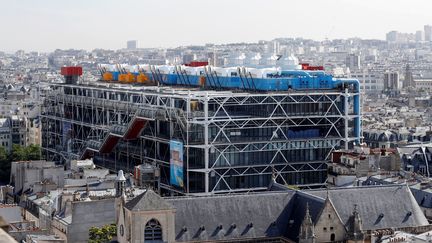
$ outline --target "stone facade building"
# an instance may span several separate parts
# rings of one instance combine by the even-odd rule
[[[148,242],[302,242],[306,243],[319,242],[366,242],[370,240],[370,233],[377,229],[398,228],[430,228],[426,218],[406,185],[398,185],[374,187],[359,187],[339,189],[300,191],[290,190],[279,184],[273,183],[269,192],[218,196],[163,198],[150,189],[129,201],[124,194],[116,198],[117,216],[117,230],[118,242],[123,243]]]

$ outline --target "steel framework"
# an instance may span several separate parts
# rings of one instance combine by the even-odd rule
[[[322,186],[326,179],[326,165],[332,150],[338,147],[348,147],[352,142],[359,139],[355,130],[355,119],[360,119],[360,114],[355,112],[353,98],[360,95],[357,90],[348,86],[330,90],[321,90],[273,92],[254,92],[218,90],[205,90],[197,88],[145,86],[136,86],[128,84],[113,84],[99,82],[91,84],[53,84],[53,92],[47,96],[42,114],[43,130],[43,150],[47,159],[62,162],[72,159],[93,157],[96,164],[115,171],[122,169],[131,172],[134,166],[143,163],[148,163],[159,167],[161,172],[161,188],[171,193],[190,194],[202,194],[225,193],[266,189],[272,177],[281,183],[306,187]],[[185,186],[181,188],[170,185],[169,140],[183,141],[184,148]]]

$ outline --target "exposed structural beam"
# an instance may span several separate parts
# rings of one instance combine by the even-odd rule
[[[357,91],[350,88],[338,90],[314,90],[258,93],[245,91],[211,90],[164,86],[148,86],[115,85],[104,83],[85,86],[69,84],[54,85],[54,90],[46,99],[42,113],[43,127],[47,136],[43,138],[43,148],[46,155],[63,160],[85,158],[93,154],[96,164],[115,170],[120,168],[129,172],[135,164],[148,163],[160,167],[161,175],[161,187],[174,193],[183,193],[212,194],[224,192],[239,192],[258,190],[266,184],[266,180],[273,172],[279,182],[287,184],[299,184],[309,188],[325,183],[326,164],[332,151],[359,139],[353,126],[361,117],[353,108],[353,99],[359,95]],[[169,144],[171,140],[182,141],[184,149],[185,173],[185,188],[179,188],[170,184],[170,157]],[[210,82],[217,87],[217,78],[208,70],[207,79],[213,78]],[[255,189],[245,188],[247,183],[257,185]]]

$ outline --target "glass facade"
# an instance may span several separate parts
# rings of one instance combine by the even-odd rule
[[[42,114],[43,130],[43,147],[45,156],[49,159],[60,161],[66,157],[72,158],[93,157],[95,162],[114,171],[119,170],[132,171],[134,166],[143,163],[149,163],[160,167],[160,184],[163,191],[179,193],[213,193],[258,190],[266,188],[274,176],[278,182],[285,184],[312,187],[323,185],[326,179],[326,163],[332,150],[345,145],[356,139],[354,131],[352,96],[359,95],[352,90],[315,90],[307,92],[258,93],[196,90],[187,92],[165,87],[165,91],[137,91],[129,89],[113,89],[93,86],[55,85],[55,92],[46,99]],[[184,187],[180,187],[170,184],[170,140],[180,141],[183,145]],[[145,120],[145,125],[133,139],[126,139],[124,135],[133,130],[137,119]],[[149,109],[157,110],[151,118],[139,114],[150,114]],[[68,122],[69,126],[63,126],[63,122]],[[72,131],[63,132],[64,127]]]

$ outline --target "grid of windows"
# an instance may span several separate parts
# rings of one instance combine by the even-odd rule
[[[342,138],[345,134],[343,111],[347,109],[349,115],[355,115],[352,103],[356,95],[348,97],[348,107],[345,107],[345,96],[340,89],[298,93],[291,91],[287,93],[258,93],[214,91],[203,93],[198,91],[171,93],[169,86],[157,91],[144,91],[116,89],[106,89],[102,87],[57,86],[57,95],[51,95],[46,99],[43,114],[44,129],[42,139],[45,155],[63,159],[55,151],[69,150],[76,157],[94,157],[95,164],[115,170],[122,169],[130,172],[136,164],[146,163],[157,165],[160,170],[160,184],[162,190],[173,191],[186,191],[190,193],[210,193],[225,189],[241,191],[248,188],[267,187],[272,177],[272,167],[277,173],[277,180],[283,179],[282,183],[293,184],[318,184],[325,181],[326,163],[330,150],[346,145]],[[137,111],[147,110],[147,104],[158,110],[154,119],[147,122],[144,129],[136,139],[120,139],[109,152],[102,149],[107,133],[120,131],[112,128],[128,129],[129,123],[137,115],[143,115]],[[184,145],[184,174],[185,188],[180,188],[170,185],[170,140],[182,141]],[[65,144],[65,128],[72,130],[70,150]],[[347,137],[354,137],[354,122],[351,118],[348,122]],[[65,126],[65,118],[70,125]],[[348,92],[352,91],[348,86]]]

